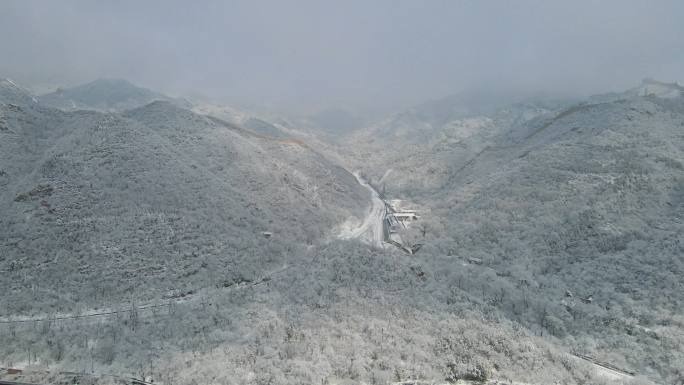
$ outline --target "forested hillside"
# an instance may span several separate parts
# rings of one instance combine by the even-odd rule
[[[684,269],[684,98],[664,82],[653,92],[653,81],[645,81],[643,85],[626,93],[600,96],[589,101],[530,112],[530,104],[507,106],[490,115],[472,114],[430,130],[431,139],[427,144],[410,147],[402,154],[374,151],[372,143],[356,147],[371,154],[368,170],[378,180],[391,168],[382,180],[390,197],[409,199],[430,210],[418,227],[425,230],[424,247],[416,258],[443,272],[452,271],[454,284],[493,306],[505,316],[524,325],[538,335],[550,335],[572,348],[668,382],[682,376],[684,359],[681,309],[684,303],[684,288],[680,279]],[[501,119],[513,112],[528,119]],[[460,127],[460,135],[454,135],[453,127]],[[403,158],[397,163],[392,156]]]
[[[684,385],[684,85],[684,0],[353,1],[166,1],[0,0],[0,385]]]
[[[584,103],[529,101],[473,113],[458,111],[426,122],[426,138],[416,141],[395,133],[387,122],[329,144],[318,138],[296,137],[264,121],[260,132],[217,118],[216,109],[195,109],[205,116],[162,100],[122,112],[64,111],[45,106],[17,85],[3,81],[0,95],[1,281],[4,288],[0,328],[2,365],[90,373],[89,382],[112,383],[103,373],[116,373],[168,383],[379,383],[406,381],[513,381],[525,383],[677,383],[684,372],[682,301],[684,176],[683,157],[684,100],[638,92],[600,97]],[[334,241],[334,228],[351,217],[363,218],[371,199],[353,175],[328,159],[341,159],[386,186],[386,198],[406,198],[419,207],[420,220],[408,230],[423,247],[413,256],[392,247],[373,249],[356,241]],[[636,374],[616,378],[569,353],[585,354]],[[23,380],[45,381],[45,375],[28,371]],[[395,143],[404,152],[388,151],[382,141]]]
[[[298,253],[310,245],[327,241],[332,227],[352,216],[361,217],[369,201],[368,192],[358,185],[353,176],[301,143],[257,135],[245,129],[201,116],[166,102],[156,102],[122,114],[87,111],[64,112],[39,105],[26,95],[22,103],[21,89],[9,87],[0,106],[0,162],[2,183],[0,224],[2,285],[7,289],[2,297],[2,315],[76,309],[83,306],[102,306],[126,298],[156,298],[234,280],[252,279],[270,268],[284,264],[290,253]]]
[[[41,104],[59,109],[72,111],[77,110],[120,111],[140,107],[159,100],[172,102],[182,107],[189,108],[190,104],[186,100],[174,99],[156,92],[134,85],[124,79],[98,79],[89,83],[69,88],[60,88],[53,92],[37,97]]]
[[[532,126],[512,148],[489,148],[465,169],[453,173],[443,191],[431,193],[430,198],[443,220],[445,230],[434,235],[441,239],[439,250],[448,254],[480,257],[494,272],[506,278],[497,281],[517,286],[517,290],[508,289],[509,302],[501,301],[500,307],[513,317],[560,337],[568,335],[579,339],[575,344],[587,346],[615,362],[625,360],[629,366],[653,373],[671,374],[683,371],[684,351],[671,348],[681,343],[681,309],[684,299],[684,289],[680,278],[684,272],[684,199],[684,113],[684,100],[649,97],[573,107]],[[525,295],[538,300],[537,309],[529,311],[522,305]]]

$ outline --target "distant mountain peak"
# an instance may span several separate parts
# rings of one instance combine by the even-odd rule
[[[641,84],[644,85],[658,85],[672,87],[678,88],[682,89],[682,88],[676,81],[671,83],[664,82],[648,77],[643,79],[642,80]]]
[[[622,92],[613,92],[591,96],[588,100],[592,103],[610,102],[627,98],[654,97],[670,99],[684,96],[684,87],[680,86],[677,82],[672,82],[670,83],[657,80],[649,77],[642,79],[638,86],[634,87]]]
[[[91,84],[95,84],[116,85],[128,85],[132,86],[136,86],[127,80],[120,78],[99,78],[89,83]]]
[[[59,88],[54,92],[40,97],[41,101],[47,105],[65,110],[84,109],[90,109],[108,111],[119,111],[143,106],[157,100],[173,100],[164,95],[136,85],[124,79],[114,78],[99,78],[91,82],[70,88]]]
[[[99,78],[87,83],[83,84],[79,86],[73,87],[73,89],[84,88],[111,88],[116,89],[127,88],[129,89],[143,91],[143,92],[156,94],[156,93],[148,89],[139,86],[125,79],[117,78]]]
[[[74,93],[75,92],[96,89],[103,92],[121,92],[123,91],[129,93],[151,95],[161,95],[157,93],[145,88],[136,85],[124,79],[114,78],[100,78],[90,82],[68,89],[62,91]],[[122,94],[121,96],[131,96]]]
[[[684,87],[681,86],[676,82],[669,83],[660,81],[650,78],[645,78],[635,90],[639,96],[653,96],[665,98],[672,98],[684,95]]]

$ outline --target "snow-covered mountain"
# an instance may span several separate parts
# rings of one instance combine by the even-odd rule
[[[684,272],[684,148],[684,98],[678,85],[647,80],[637,87],[622,93],[603,95],[550,108],[526,104],[511,105],[489,114],[454,120],[435,129],[429,121],[424,122],[434,133],[427,142],[401,141],[397,135],[394,146],[386,146],[382,139],[354,141],[355,154],[365,156],[360,163],[379,179],[387,169],[394,170],[383,179],[390,197],[409,199],[429,209],[430,217],[421,225],[425,232],[421,254],[448,255],[455,262],[477,260],[491,276],[482,276],[478,283],[500,287],[507,300],[496,306],[511,318],[567,341],[593,338],[599,345],[588,349],[590,354],[658,377],[664,382],[671,382],[679,368],[662,362],[684,362],[684,351],[661,345],[663,336],[683,332],[677,314],[684,304],[684,289],[679,278]],[[543,308],[544,319],[539,319],[539,310],[528,304],[536,303]]]
[[[343,139],[338,151],[349,154],[345,157],[351,160],[352,168],[361,168],[378,181],[390,168],[392,177],[384,181],[389,190],[412,188],[436,188],[444,183],[450,165],[465,161],[488,145],[497,137],[520,125],[570,104],[568,101],[539,99],[510,103],[505,102],[506,98],[488,97],[476,94],[470,101],[464,94],[425,103],[393,115],[371,126],[357,131]]]
[[[161,94],[135,85],[123,79],[98,79],[89,83],[65,89],[59,89],[51,93],[37,97],[41,103],[51,107],[69,111],[83,109],[114,112],[143,106],[157,100],[168,101],[185,108],[191,107],[187,101],[171,98]]]
[[[116,112],[48,108],[12,82],[1,82],[0,95],[0,284],[6,289],[0,297],[0,336],[12,342],[0,345],[0,353],[10,363],[25,358],[24,346],[40,363],[73,371],[87,362],[97,372],[130,372],[146,361],[159,383],[276,383],[358,383],[382,383],[419,378],[478,384],[516,378],[527,383],[601,383],[596,365],[570,355],[569,351],[623,368],[621,380],[677,384],[683,360],[682,343],[684,196],[684,98],[670,92],[678,86],[651,82],[638,89],[571,102],[536,100],[480,108],[455,98],[397,114],[366,130],[341,138],[307,132],[229,107],[194,105],[194,111],[163,100]],[[339,163],[343,162],[385,185],[385,198],[401,198],[417,211],[418,219],[402,232],[423,245],[417,254],[409,255],[392,248],[373,248],[351,241],[331,241],[331,231],[351,217],[361,218],[368,213],[369,195]]]
[[[180,285],[207,286],[199,283],[215,273],[256,277],[264,269],[285,263],[288,251],[327,241],[333,228],[351,216],[361,217],[370,201],[369,193],[355,181],[355,177],[299,141],[267,136],[227,122],[194,113],[166,101],[159,101],[118,114],[84,110],[66,111],[37,106],[32,97],[16,88],[4,86],[0,93],[0,224],[0,270],[7,290],[3,296],[3,312],[21,312],[30,308],[57,306],[56,296],[69,294],[75,301],[97,301],[97,290],[105,290],[109,296],[119,296],[139,285],[139,278],[144,275],[149,298],[163,294],[168,279]],[[45,290],[50,290],[55,294],[26,302],[16,300],[32,293],[36,284]],[[120,82],[110,94],[120,91]],[[273,234],[268,239],[262,233]]]
[[[269,122],[266,118],[261,117],[260,115],[245,111],[231,106],[205,103],[194,103],[191,110],[199,114],[217,118],[232,124],[241,126],[251,130],[256,133],[276,138],[295,138],[301,136],[300,132],[276,123]]]
[[[9,104],[22,104],[24,105],[37,104],[36,98],[31,95],[27,90],[22,87],[18,85],[10,79],[6,78],[0,78],[0,103]]]

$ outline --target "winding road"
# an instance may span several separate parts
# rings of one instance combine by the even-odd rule
[[[385,217],[386,211],[385,203],[380,197],[376,190],[365,180],[360,175],[358,171],[353,173],[359,184],[368,189],[371,194],[371,206],[368,213],[360,225],[354,228],[348,229],[342,232],[339,237],[342,239],[358,239],[379,248],[384,248],[383,222]]]

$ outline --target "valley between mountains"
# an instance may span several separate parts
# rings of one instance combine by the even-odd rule
[[[352,130],[335,132],[321,120],[280,117],[168,96],[116,79],[106,79],[37,96],[10,80],[0,80],[0,308],[0,366],[20,370],[0,373],[0,380],[33,383],[122,383],[122,377],[163,384],[383,384],[388,383],[645,384],[680,383],[684,378],[684,258],[684,99],[681,86],[647,79],[632,89],[578,100],[527,99],[478,104],[465,94],[428,102]]]

